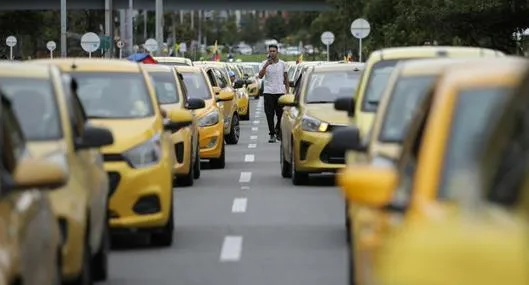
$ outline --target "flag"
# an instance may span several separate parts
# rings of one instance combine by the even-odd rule
[[[215,43],[213,51],[213,55],[212,60],[215,61],[219,61],[221,60],[221,56],[218,48],[218,44],[216,40]]]

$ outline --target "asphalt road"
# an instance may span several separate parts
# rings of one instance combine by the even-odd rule
[[[290,180],[281,177],[279,162],[279,143],[268,143],[268,132],[261,100],[251,100],[251,121],[241,122],[241,137],[238,145],[228,145],[226,169],[220,170],[203,170],[201,178],[191,187],[175,187],[175,241],[171,248],[160,249],[147,246],[139,239],[127,239],[120,248],[113,250],[110,256],[110,276],[106,284],[119,285],[172,285],[176,284],[191,285],[234,285],[238,284],[257,285],[284,285],[288,284],[321,285],[346,284],[347,278],[346,268],[347,248],[345,237],[343,200],[335,186],[333,176],[311,178],[311,186],[293,186]]]

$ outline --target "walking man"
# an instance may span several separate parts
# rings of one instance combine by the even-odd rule
[[[287,67],[285,62],[279,59],[278,54],[278,49],[277,45],[269,45],[269,54],[268,59],[261,64],[259,74],[260,79],[264,78],[263,83],[264,89],[263,91],[265,110],[270,136],[269,142],[274,143],[277,139],[281,140],[280,124],[282,113],[282,107],[279,106],[278,101],[279,97],[285,94],[288,89],[288,84]],[[277,116],[277,123],[274,125],[274,115]]]

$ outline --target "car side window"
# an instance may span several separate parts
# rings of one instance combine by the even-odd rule
[[[219,87],[222,88],[224,88],[228,86],[228,83],[226,79],[219,70],[214,70],[215,75],[220,85]]]
[[[19,124],[13,111],[5,105],[2,106],[3,112],[2,125],[5,138],[6,138],[4,143],[7,143],[7,149],[12,149],[12,154],[10,155],[3,154],[3,159],[6,159],[5,163],[8,171],[11,172],[15,169],[16,163],[23,155],[25,151],[26,145],[25,139],[21,128]]]
[[[213,87],[217,87],[217,83],[215,79],[215,76],[212,69],[210,69],[207,71],[207,75],[210,82],[212,86]]]
[[[65,94],[67,105],[68,110],[68,114],[70,118],[70,123],[74,138],[77,138],[81,137],[84,128],[84,124],[86,120],[86,118],[79,114],[79,103],[78,99],[71,86],[72,78],[66,75],[62,75],[62,84],[63,90]],[[84,110],[82,112],[84,115]]]
[[[178,81],[180,88],[184,101],[185,102],[189,101],[188,100],[188,92],[185,83],[184,83],[182,75],[179,72],[177,77],[178,79]]]

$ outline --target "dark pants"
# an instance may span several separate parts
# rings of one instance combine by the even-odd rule
[[[280,134],[280,129],[280,125],[283,109],[279,106],[278,101],[279,97],[284,94],[267,94],[263,94],[264,98],[264,102],[265,112],[266,116],[270,135],[275,135],[277,130],[279,136]],[[274,115],[278,116],[277,117],[277,122],[274,128]]]

